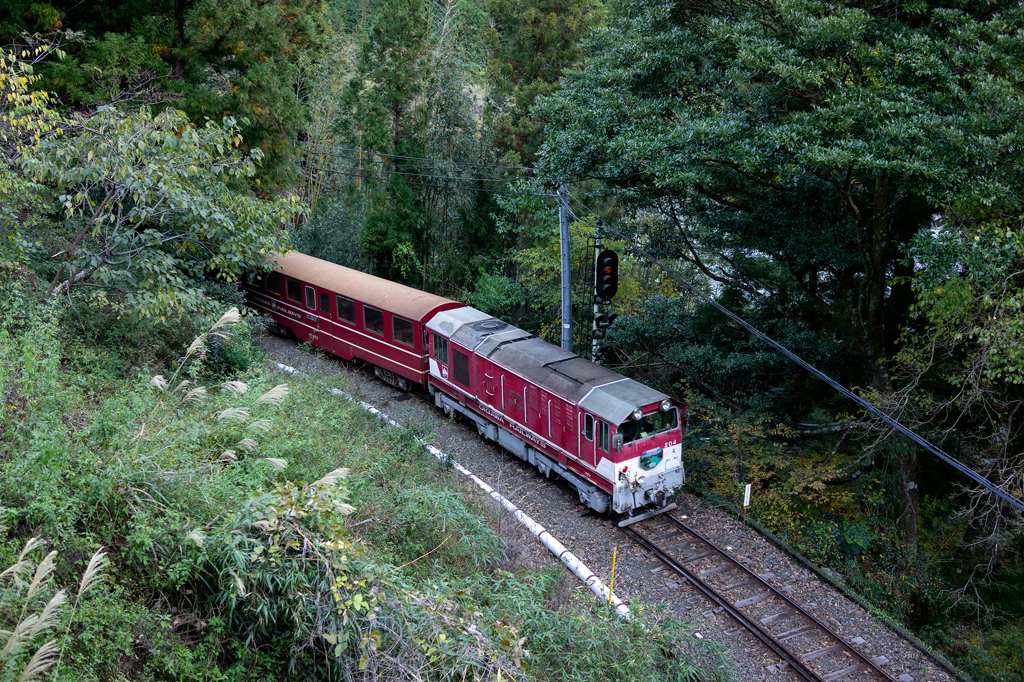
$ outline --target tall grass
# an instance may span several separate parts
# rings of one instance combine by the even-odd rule
[[[23,682],[43,676],[55,664],[53,675],[57,676],[64,647],[81,598],[96,586],[102,578],[101,572],[108,562],[104,548],[98,549],[92,557],[79,583],[70,612],[65,615],[64,608],[68,599],[66,589],[53,590],[53,576],[56,565],[57,551],[49,551],[39,563],[33,561],[33,554],[45,544],[37,538],[31,538],[20,552],[15,562],[0,573],[0,615],[17,614],[12,620],[12,630],[0,629],[0,682]],[[67,625],[63,633],[56,637],[61,619],[66,619]]]

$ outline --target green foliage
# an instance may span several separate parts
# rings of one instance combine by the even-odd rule
[[[296,171],[291,165],[293,145],[305,126],[307,113],[300,99],[302,88],[298,66],[303,52],[320,43],[323,29],[321,0],[288,0],[270,3],[247,0],[193,0],[184,14],[183,41],[174,56],[186,61],[187,76],[184,91],[184,106],[195,121],[204,116],[216,119],[233,116],[243,121],[241,133],[250,145],[261,149],[268,163],[264,176],[272,188],[294,183]]]
[[[486,5],[491,22],[485,34],[489,52],[487,64],[488,103],[485,115],[494,135],[494,143],[506,164],[533,166],[539,149],[544,139],[544,124],[529,113],[536,99],[557,91],[561,76],[579,63],[584,53],[580,44],[593,28],[604,22],[604,6],[596,0],[489,0]]]
[[[63,223],[53,238],[62,245],[61,262],[51,275],[50,293],[55,295],[75,286],[92,286],[100,300],[114,300],[132,312],[161,321],[179,312],[208,311],[212,308],[192,282],[208,271],[223,279],[237,280],[243,270],[260,268],[269,252],[288,248],[282,225],[303,211],[293,200],[262,201],[231,190],[230,179],[251,177],[260,154],[256,149],[247,159],[231,154],[241,142],[235,122],[229,118],[222,126],[209,122],[196,129],[180,112],[168,111],[154,117],[145,109],[127,115],[105,108],[76,125],[67,135],[44,140],[27,150],[21,165],[40,183],[52,187],[63,212]]]
[[[171,104],[185,111],[194,123],[233,116],[242,122],[241,134],[263,153],[265,161],[256,173],[264,188],[278,189],[296,180],[291,144],[300,136],[308,115],[302,100],[304,84],[299,68],[303,53],[319,46],[325,28],[321,0],[288,0],[284,2],[189,0],[158,2],[103,0],[87,5],[59,0],[50,4],[31,3],[32,10],[11,18],[25,30],[49,33],[61,28],[70,30],[67,60],[47,62],[41,69],[44,88],[54,91],[65,105],[84,108],[110,104],[125,108],[150,105],[161,108]]]
[[[620,328],[609,335],[608,342],[622,355],[637,379],[670,393],[680,393],[679,387],[692,389],[734,409],[762,411],[788,423],[806,419],[812,410],[835,408],[835,400],[827,389],[811,377],[794,371],[790,361],[732,324],[712,307],[685,294],[680,296],[653,295],[635,302],[632,314],[620,316],[616,324]],[[719,296],[721,302],[801,357],[831,376],[844,377],[846,368],[838,344],[824,342],[812,331],[779,319],[750,303],[740,292],[725,289]]]
[[[665,256],[694,262],[711,279],[741,290],[780,316],[801,321],[824,338],[838,337],[868,383],[891,391],[886,369],[910,298],[906,285],[890,287],[890,277],[911,274],[900,248],[943,204],[1013,202],[1018,184],[1021,93],[1015,82],[1023,56],[1011,37],[1021,28],[1021,8],[1011,4],[972,13],[933,5],[896,17],[879,5],[800,1],[780,5],[740,4],[724,8],[670,5],[641,0],[624,4],[617,22],[588,43],[589,61],[565,79],[563,90],[537,109],[553,130],[541,156],[548,178],[593,177],[627,190],[635,205],[661,214],[672,227],[654,243]]]
[[[550,603],[559,576],[554,573],[542,574],[531,582],[501,570],[495,577],[479,580],[474,590],[490,597],[489,611],[503,631],[500,642],[509,650],[518,650],[527,670],[537,678],[568,680],[581,682],[631,680],[639,682],[667,680],[678,682],[724,680],[729,678],[729,667],[717,645],[692,637],[692,627],[658,610],[649,610],[642,606],[631,606],[633,616],[629,621],[618,618],[613,609],[584,597],[573,598],[571,607],[558,608]]]
[[[13,565],[0,572],[0,623],[12,629],[0,631],[0,640],[3,644],[0,654],[0,679],[4,682],[23,682],[43,675],[55,665],[55,674],[59,670],[66,642],[51,637],[59,629],[68,599],[67,589],[54,590],[57,551],[51,551],[38,563],[33,561],[32,554],[44,544],[33,537],[24,546]],[[70,630],[78,611],[80,599],[96,586],[103,577],[100,573],[109,561],[101,548],[93,556],[85,570],[75,594],[66,630]]]

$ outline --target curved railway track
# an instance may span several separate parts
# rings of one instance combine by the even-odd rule
[[[680,596],[681,602],[691,606],[706,599],[712,603],[711,609],[703,611],[705,616],[728,615],[777,657],[778,663],[768,666],[768,672],[781,672],[780,678],[814,680],[818,682],[861,682],[873,681],[911,682],[914,678],[904,673],[895,680],[878,667],[889,663],[883,656],[864,656],[853,645],[864,646],[866,642],[858,637],[848,643],[786,597],[792,587],[774,588],[768,581],[775,580],[772,574],[755,575],[744,566],[749,560],[735,559],[670,514],[663,514],[614,531],[627,533],[639,546],[662,562],[665,568],[654,569],[661,575],[666,569],[679,578],[668,584],[683,591],[685,582],[691,584],[704,598]],[[401,392],[388,396],[383,405],[411,400],[433,412],[433,403],[417,392]],[[369,366],[360,367],[353,363],[338,363],[375,386],[383,386]],[[763,661],[749,664],[750,679],[755,679],[753,668],[767,664]],[[752,649],[738,649],[733,655],[745,656]],[[299,365],[291,357],[278,358]],[[731,635],[738,631],[725,629],[724,634]],[[926,679],[945,679],[940,676]]]
[[[810,682],[830,682],[863,680],[896,681],[878,667],[889,661],[883,657],[868,658],[849,643],[785,595],[793,588],[771,586],[772,573],[759,575],[745,565],[749,560],[737,559],[670,514],[663,514],[623,528],[628,536],[663,562],[668,569],[680,576],[675,586],[688,582],[716,606],[712,611],[726,613],[782,659],[777,669],[787,667],[799,677]]]

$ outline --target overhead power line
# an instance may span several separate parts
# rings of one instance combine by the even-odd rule
[[[548,198],[557,197],[557,195],[546,193],[527,192],[511,190],[494,190],[477,187],[470,187],[446,184],[423,183],[399,178],[382,178],[372,174],[330,169],[322,169],[322,172],[362,179],[406,184],[411,185],[444,189],[491,193],[507,195],[528,196],[534,196]]]
[[[744,320],[655,258],[624,234],[608,224],[604,224],[601,230],[608,230],[631,245],[634,250],[680,284],[699,299],[711,305],[730,319],[801,367],[887,424],[895,430],[927,450],[1019,511],[1024,512],[1024,501],[1019,500],[905,426],[862,397],[846,388]],[[589,212],[594,213],[576,197],[571,197]]]
[[[526,167],[491,164],[484,164],[468,162],[450,161],[420,157],[397,155],[345,147],[320,144],[321,143],[306,142],[307,147],[343,152],[377,156],[392,159],[420,161],[449,164],[457,166],[484,168],[492,168],[509,171],[527,171],[532,173],[533,169]]]

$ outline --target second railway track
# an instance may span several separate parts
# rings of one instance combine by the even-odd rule
[[[680,577],[675,586],[688,582],[714,604],[714,613],[726,613],[780,658],[779,668],[788,667],[799,677],[810,682],[851,682],[866,680],[896,682],[878,666],[889,663],[884,656],[871,657],[856,648],[857,641],[848,642],[788,597],[789,586],[776,587],[770,582],[775,576],[770,573],[758,575],[748,560],[736,558],[670,514],[663,514],[623,528],[630,538],[662,561],[666,568]]]

